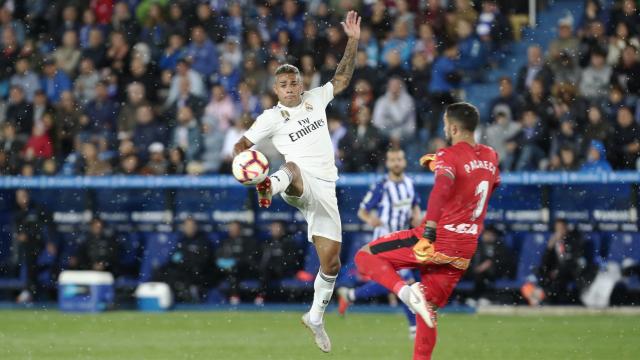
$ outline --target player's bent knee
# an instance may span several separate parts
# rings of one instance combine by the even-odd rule
[[[324,274],[331,276],[337,275],[339,272],[341,267],[341,263],[339,257],[335,257],[327,261],[323,264],[321,264],[321,269]]]

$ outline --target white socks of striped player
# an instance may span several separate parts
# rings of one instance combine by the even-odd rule
[[[310,322],[315,325],[321,324],[323,319],[323,315],[328,304],[332,296],[337,275],[331,276],[325,274],[319,271],[314,282],[314,297],[310,312]]]
[[[272,194],[274,196],[279,193],[285,191],[289,186],[293,180],[293,176],[290,170],[287,167],[283,166],[279,170],[270,175]]]

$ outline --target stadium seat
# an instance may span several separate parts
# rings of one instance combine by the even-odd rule
[[[177,237],[175,233],[167,232],[160,233],[156,232],[149,233],[145,233],[142,235],[144,239],[144,247],[140,270],[139,279],[142,282],[150,281],[155,271],[168,261],[172,251],[177,244]]]
[[[543,232],[532,232],[528,233],[524,233],[521,239],[522,243],[516,273],[516,279],[518,286],[524,283],[530,275],[535,274],[536,270],[540,266],[543,254],[544,254],[549,233]]]
[[[320,266],[319,259],[316,252],[315,247],[312,243],[308,243],[308,244],[304,260],[304,266],[303,271],[312,275],[314,279],[316,275]],[[303,281],[294,277],[292,278],[284,279],[281,283],[282,288],[289,290],[302,290],[314,287],[313,286],[313,280],[309,281]]]

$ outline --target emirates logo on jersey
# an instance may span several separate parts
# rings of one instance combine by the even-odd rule
[[[313,106],[307,102],[305,102],[305,109],[309,112],[313,111]]]
[[[281,110],[280,112],[282,117],[285,119],[285,123],[286,122],[290,120],[290,115],[288,111],[286,110]]]

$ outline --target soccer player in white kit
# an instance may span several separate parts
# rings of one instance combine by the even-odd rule
[[[304,92],[299,70],[294,66],[287,64],[277,67],[273,89],[279,100],[277,106],[264,111],[234,147],[235,155],[269,137],[278,151],[285,156],[286,164],[257,186],[260,207],[270,207],[272,196],[279,193],[286,202],[300,210],[308,223],[308,240],[314,244],[320,261],[320,268],[314,283],[314,297],[310,311],[303,315],[302,322],[312,331],[317,346],[324,352],[331,351],[331,342],[324,328],[323,314],[331,298],[340,266],[340,254],[342,233],[335,188],[338,177],[325,109],[333,97],[347,88],[354,72],[361,19],[355,11],[349,11],[342,25],[348,39],[345,52],[331,81],[320,87]]]

